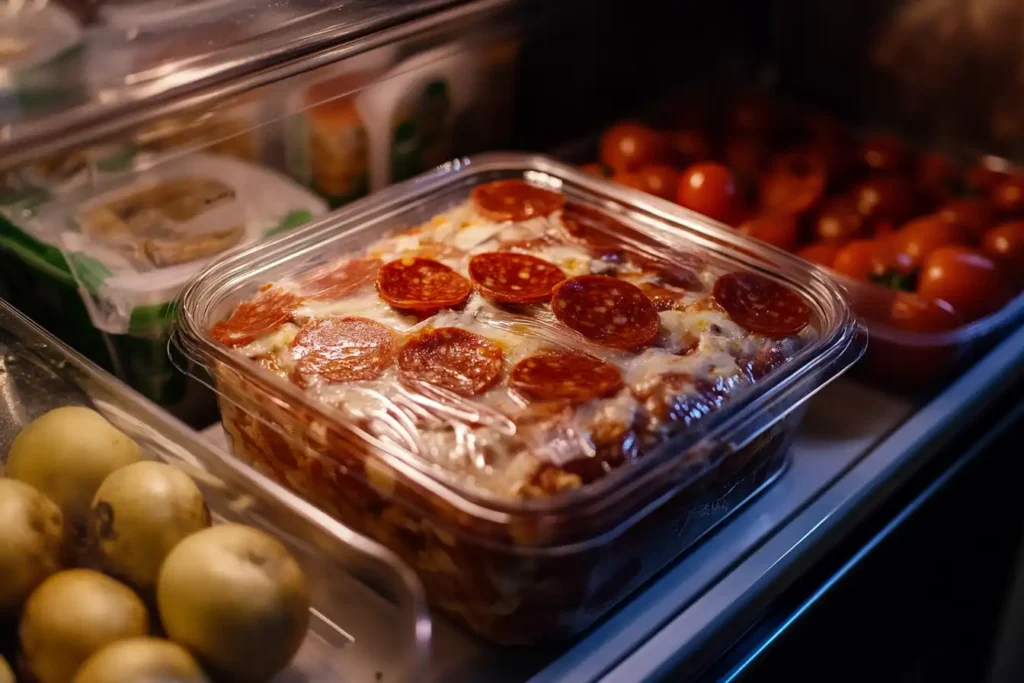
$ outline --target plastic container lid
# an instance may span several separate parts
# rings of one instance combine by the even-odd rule
[[[173,339],[192,360],[216,376],[235,376],[272,392],[281,415],[294,415],[292,423],[267,426],[304,444],[303,430],[345,441],[365,460],[369,478],[379,469],[391,473],[401,484],[391,490],[393,496],[440,501],[484,539],[508,538],[523,524],[544,529],[536,538],[518,541],[552,547],[626,529],[668,497],[664,487],[687,487],[696,472],[722,454],[739,450],[784,418],[824,384],[838,376],[863,353],[865,337],[838,288],[826,276],[793,257],[755,245],[679,207],[606,182],[540,156],[495,153],[449,164],[436,171],[384,190],[284,239],[265,243],[223,259],[196,277],[185,289],[179,301],[179,326]],[[573,491],[535,499],[511,499],[484,492],[450,473],[440,462],[424,460],[401,440],[375,438],[326,403],[214,341],[209,329],[265,283],[287,281],[376,240],[393,228],[415,226],[465,201],[473,186],[500,179],[524,179],[559,190],[571,201],[606,211],[634,229],[642,225],[643,251],[655,249],[669,264],[688,257],[707,258],[719,273],[734,270],[753,271],[798,291],[813,311],[809,337],[785,364],[730,397],[727,408],[707,415],[685,429],[674,431],[643,457]],[[437,407],[456,433],[473,434],[473,427],[494,418],[473,402],[456,409],[441,406],[426,394],[412,403]],[[400,419],[405,410],[397,405],[380,420]],[[474,448],[471,437],[459,447]]]
[[[12,440],[28,422],[53,409],[65,406],[85,406],[96,410],[141,446],[143,457],[172,465],[189,474],[201,489],[215,523],[241,523],[261,529],[284,543],[305,571],[311,589],[313,606],[306,640],[280,680],[326,683],[373,680],[386,662],[388,681],[419,683],[429,663],[431,624],[421,587],[414,574],[389,551],[355,533],[210,444],[162,410],[76,354],[0,300],[0,452],[0,471]]]
[[[90,186],[79,192],[71,191],[48,204],[43,204],[33,215],[20,221],[18,226],[33,236],[61,248],[82,290],[95,327],[110,333],[127,333],[134,309],[172,302],[188,279],[215,257],[300,225],[324,213],[327,207],[321,199],[272,170],[223,156],[194,154],[115,181],[107,191],[98,192]]]

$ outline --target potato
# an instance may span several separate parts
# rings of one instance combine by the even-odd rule
[[[309,618],[310,595],[305,576],[300,566],[281,543],[261,531],[242,525],[220,525],[195,533],[179,543],[166,559],[158,580],[157,602],[160,615],[168,636],[197,655],[215,677],[233,681],[267,681],[288,664],[304,640]]]
[[[187,536],[210,525],[210,515],[199,489],[187,474],[167,464],[143,461],[126,466],[110,474],[99,488],[93,501],[88,525],[90,538],[96,547],[103,570],[131,583],[146,596],[155,590],[159,569],[168,553]]]
[[[96,411],[84,407],[70,406],[50,411],[23,428],[11,445],[7,463],[7,476],[32,485],[56,503],[64,513],[65,521],[75,530],[83,530],[94,494],[105,478],[114,470],[140,460],[139,448],[136,443],[118,430]]]
[[[182,647],[169,641],[157,638],[140,637],[121,640],[106,646],[94,654],[81,666],[73,679],[73,683],[210,683],[193,657]]]
[[[147,635],[150,618],[143,603],[128,587],[98,572],[86,569],[71,569],[54,574],[42,582],[26,602],[19,629],[19,637],[25,669],[40,683],[69,683],[80,666],[91,656],[105,646],[121,639]]]
[[[0,683],[16,683],[13,673],[4,657],[0,654]]]
[[[60,569],[64,532],[63,515],[55,503],[31,486],[16,480],[0,479],[0,619],[15,617],[28,596],[43,580]]]

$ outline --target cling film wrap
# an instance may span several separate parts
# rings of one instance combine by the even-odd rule
[[[837,290],[817,291],[771,273],[752,274],[758,269],[671,230],[647,230],[629,217],[629,204],[602,204],[587,186],[511,163],[504,173],[454,173],[423,200],[396,201],[392,211],[351,212],[361,218],[347,231],[305,230],[292,251],[278,243],[266,257],[228,259],[193,281],[182,298],[181,347],[214,374],[225,427],[239,456],[402,555],[421,575],[435,604],[494,641],[517,643],[568,637],[586,627],[683,548],[654,551],[660,534],[681,535],[711,509],[723,514],[743,499],[721,502],[723,491],[750,494],[781,468],[803,395],[831,377],[837,357],[857,354],[856,328]],[[204,288],[218,269],[234,267],[239,275],[230,294]]]

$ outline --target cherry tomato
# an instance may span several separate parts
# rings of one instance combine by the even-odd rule
[[[830,268],[833,266],[839,250],[837,246],[825,243],[818,243],[804,247],[797,252],[797,255],[806,260],[819,265]]]
[[[1016,275],[1018,279],[1024,279],[1024,221],[1015,221],[998,225],[986,233],[982,244],[983,251],[1005,267],[1006,272]]]
[[[915,187],[920,195],[933,203],[940,203],[949,199],[953,194],[954,188],[958,175],[958,170],[950,158],[944,154],[934,153],[928,153],[921,156],[918,160],[915,179]]]
[[[893,136],[884,134],[868,136],[862,140],[858,148],[858,158],[860,162],[866,169],[876,172],[898,172],[906,168],[909,164],[912,156],[910,148],[901,140]]]
[[[763,138],[755,136],[745,135],[743,136],[731,136],[725,141],[722,153],[724,163],[742,178],[755,178],[761,171],[768,157],[768,147]]]
[[[581,170],[585,173],[600,177],[608,177],[612,176],[613,172],[611,168],[601,163],[590,163],[581,166]]]
[[[976,320],[1001,308],[1009,298],[1009,290],[1006,282],[996,263],[979,250],[967,247],[949,246],[937,249],[929,254],[924,263],[918,281],[918,292],[922,297],[945,300],[958,312],[964,321]]]
[[[600,147],[600,161],[618,172],[633,172],[644,166],[662,161],[666,153],[665,142],[657,132],[645,125],[629,122],[616,125],[606,131],[602,137]]]
[[[882,219],[875,222],[873,227],[872,234],[876,237],[888,237],[896,232],[896,225],[891,219]]]
[[[791,251],[795,250],[798,242],[798,229],[796,220],[792,215],[776,214],[772,215],[763,215],[744,222],[739,228],[739,232],[784,250]]]
[[[858,211],[864,216],[867,221],[888,220],[901,223],[914,213],[914,195],[912,185],[905,179],[898,176],[879,176],[862,181],[853,188],[851,195]]]
[[[741,207],[736,180],[732,173],[725,166],[712,162],[702,162],[690,166],[681,174],[676,199],[680,205],[703,214],[713,219],[731,224]]]
[[[769,135],[777,128],[782,118],[780,109],[776,102],[767,94],[756,92],[749,92],[740,95],[736,98],[728,115],[727,123],[730,131],[759,135]]]
[[[674,155],[674,162],[683,167],[699,162],[708,160],[712,158],[712,145],[710,137],[706,132],[700,129],[685,129],[668,132],[667,136]]]
[[[611,180],[616,183],[635,189],[647,192],[638,173],[615,172],[611,177]]]
[[[989,194],[990,201],[994,207],[1005,214],[1018,215],[1024,212],[1024,175],[1019,174],[1002,179],[990,189]]]
[[[839,196],[826,201],[816,215],[813,225],[814,234],[816,239],[830,244],[839,245],[858,237],[863,233],[865,220],[851,199],[847,197]]]
[[[893,301],[889,315],[889,322],[900,329],[913,332],[930,333],[938,333],[954,329],[961,324],[959,315],[949,303],[940,299],[932,299],[906,292],[897,292]]]
[[[823,195],[827,182],[827,168],[825,162],[819,155],[808,149],[795,149],[775,157],[770,169],[763,177],[760,187],[760,204],[765,211],[800,215],[810,210]]]
[[[940,248],[953,245],[965,245],[969,240],[969,234],[960,226],[933,215],[916,218],[907,223],[891,238],[894,249],[904,259],[903,264],[910,270],[917,269],[932,252]]]
[[[1009,176],[1008,172],[988,164],[982,159],[971,168],[968,171],[965,179],[969,187],[986,192],[999,182]]]
[[[650,165],[642,168],[634,174],[637,178],[643,190],[658,197],[670,200],[674,200],[679,181],[679,173],[675,168],[665,165]]]
[[[867,239],[858,239],[849,242],[840,248],[836,255],[832,268],[836,271],[853,279],[867,281],[878,271],[878,262],[877,255],[879,247],[875,240]]]
[[[995,224],[996,218],[994,210],[987,200],[978,198],[966,198],[952,201],[944,205],[937,213],[939,217],[946,221],[960,226],[967,230],[975,240],[979,240],[987,230]]]

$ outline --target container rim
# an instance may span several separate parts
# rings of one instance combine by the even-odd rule
[[[527,173],[539,181],[574,187],[603,209],[616,206],[634,221],[647,217],[645,227],[662,232],[662,237],[679,243],[685,229],[690,240],[728,260],[799,290],[816,310],[820,336],[798,352],[787,364],[735,395],[727,409],[706,417],[699,425],[672,436],[639,461],[613,471],[598,481],[552,498],[514,501],[486,495],[453,482],[414,454],[353,429],[387,465],[469,514],[503,524],[514,518],[551,516],[586,507],[609,507],[672,467],[677,455],[697,449],[713,452],[722,448],[737,450],[788,414],[856,361],[864,351],[867,335],[847,303],[844,291],[824,274],[791,254],[751,242],[723,225],[663,200],[586,174],[541,154],[496,152],[451,161],[427,173],[385,189],[286,235],[231,254],[197,274],[181,292],[172,340],[190,360],[210,371],[219,363],[274,391],[326,423],[348,426],[337,410],[312,399],[301,389],[215,342],[209,334],[211,308],[222,299],[217,294],[239,280],[251,282],[286,258],[322,243],[326,236],[356,230],[362,221],[397,216],[407,205],[484,173]],[[820,381],[808,389],[802,382],[820,371]]]

